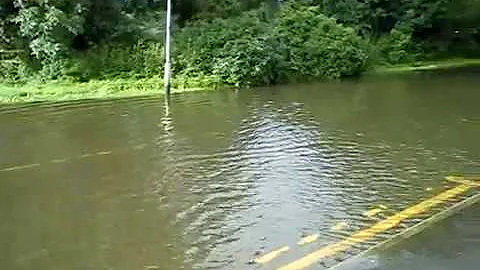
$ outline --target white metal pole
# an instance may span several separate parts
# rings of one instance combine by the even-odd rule
[[[171,82],[171,54],[170,56],[171,50],[171,13],[172,9],[171,2],[173,0],[167,0],[167,6],[166,27],[165,49],[165,61],[164,76],[164,80],[165,94],[170,94]]]

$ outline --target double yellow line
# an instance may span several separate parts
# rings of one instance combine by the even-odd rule
[[[304,257],[292,262],[277,269],[278,270],[298,270],[306,268],[326,258],[348,250],[355,245],[367,242],[379,234],[395,227],[405,220],[426,212],[437,206],[466,192],[474,187],[480,186],[479,183],[472,180],[467,180],[462,177],[447,177],[447,180],[460,183],[460,185],[443,192],[427,200],[421,202],[381,221],[366,229],[355,232],[349,237],[337,243],[323,247],[309,254]],[[259,263],[265,263],[271,260],[280,254],[289,250],[287,246],[255,260]]]

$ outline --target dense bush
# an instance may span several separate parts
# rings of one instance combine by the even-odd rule
[[[18,25],[18,30],[20,35],[28,40],[29,44],[29,50],[32,56],[40,63],[41,67],[40,74],[46,78],[55,78],[63,74],[65,60],[68,48],[65,44],[69,35],[79,34],[82,30],[83,18],[80,16],[83,11],[81,6],[74,6],[72,13],[66,13],[47,1],[32,2],[20,4],[18,14],[11,20]]]
[[[175,72],[189,76],[214,75],[224,84],[239,86],[249,86],[271,84],[278,81],[280,70],[283,66],[283,61],[279,45],[272,34],[272,23],[262,19],[262,12],[258,10],[244,13],[240,16],[226,19],[216,19],[209,22],[202,21],[186,26],[176,36],[176,51]]]
[[[244,86],[267,85],[279,82],[284,64],[284,60],[279,50],[278,44],[273,38],[267,37],[250,37],[252,38],[241,39],[228,41],[215,59],[214,62],[213,74],[218,76],[225,84],[237,86]]]
[[[164,65],[164,52],[163,45],[157,42],[152,42],[138,41],[135,45],[113,44],[109,44],[103,45],[85,52],[78,53],[73,61],[72,67],[68,75],[73,76],[78,76],[85,79],[96,78],[133,77],[149,77],[158,76],[163,73]]]
[[[329,18],[321,14],[318,9],[302,5],[293,4],[282,7],[277,17],[271,20],[266,20],[261,10],[247,12],[237,17],[225,19],[216,19],[209,22],[203,21],[189,25],[181,30],[176,37],[176,49],[177,53],[175,66],[176,72],[186,75],[214,74],[225,84],[239,86],[267,85],[285,80],[299,80],[308,78],[323,79],[338,78],[357,74],[364,70],[367,59],[366,43],[357,34],[353,29],[337,24],[334,19]]]
[[[268,26],[266,22],[260,20],[257,12],[247,12],[239,16],[233,17],[226,19],[216,19],[209,21],[203,20],[192,23],[181,29],[175,34],[175,45],[176,57],[175,68],[183,74],[207,73],[212,74],[215,63],[215,58],[218,57],[219,51],[222,50],[227,42],[247,38],[258,37],[266,32]]]
[[[30,68],[26,64],[22,59],[18,58],[6,60],[0,60],[0,81],[11,83],[19,82],[28,78],[31,74]]]
[[[381,37],[373,43],[372,51],[372,57],[374,57],[378,64],[397,64],[409,62],[415,60],[415,50],[412,38],[412,33],[411,29],[407,28],[401,28],[397,27],[392,29],[389,34]]]
[[[333,19],[321,14],[318,7],[310,7],[294,4],[285,7],[281,9],[278,19],[278,24],[276,30],[276,34],[287,49],[288,75],[291,79],[297,77],[301,79],[306,78],[328,79],[344,77],[358,74],[364,70],[368,59],[367,48],[366,42],[358,35],[354,29],[342,26]]]
[[[0,81],[11,83],[21,82],[32,78],[33,73],[27,62],[27,58],[24,53],[20,50],[0,50]]]

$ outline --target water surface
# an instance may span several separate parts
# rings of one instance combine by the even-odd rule
[[[396,212],[444,190],[453,184],[444,181],[445,176],[454,173],[480,174],[480,108],[479,73],[462,71],[367,78],[357,81],[311,84],[247,90],[193,93],[172,95],[168,107],[163,98],[143,98],[90,102],[78,102],[0,107],[0,269],[116,269],[274,269],[370,224],[372,220],[362,215],[367,210],[381,204],[387,206],[386,214]],[[476,206],[435,226],[421,235],[353,264],[349,269],[476,269],[480,260],[480,217]],[[301,236],[320,233],[318,242],[304,248],[295,248],[264,267],[247,264],[255,255],[286,245],[294,246]],[[345,232],[330,230],[339,221],[349,225]]]

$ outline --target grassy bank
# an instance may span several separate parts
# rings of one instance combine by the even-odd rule
[[[93,80],[86,82],[52,81],[44,83],[10,84],[0,84],[0,103],[6,104],[45,101],[59,101],[89,99],[102,99],[139,96],[159,95],[163,95],[163,80],[160,78],[136,79],[130,79]],[[450,59],[450,60],[426,62],[419,62],[408,65],[398,65],[377,67],[366,73],[371,74],[390,74],[445,69],[449,69],[474,66],[480,66],[480,59]],[[182,83],[178,80],[174,82],[174,86],[173,93],[192,91],[209,90],[221,89],[217,86],[213,87],[208,87],[215,84],[211,81],[194,79],[190,84]]]
[[[164,91],[162,78],[136,79],[131,79],[94,80],[86,82],[56,81],[52,81],[44,83],[10,84],[0,84],[0,103],[6,104],[45,101],[62,101],[88,99],[101,99],[156,95],[162,95]],[[174,82],[175,88],[171,91],[175,93],[181,92],[218,89],[218,87],[202,87],[200,83],[191,86]]]
[[[398,73],[405,73],[419,71],[426,71],[435,70],[450,69],[467,67],[471,67],[480,66],[480,59],[450,59],[448,60],[417,62],[410,64],[404,64],[388,66],[380,66],[375,68],[368,73],[373,74]]]

